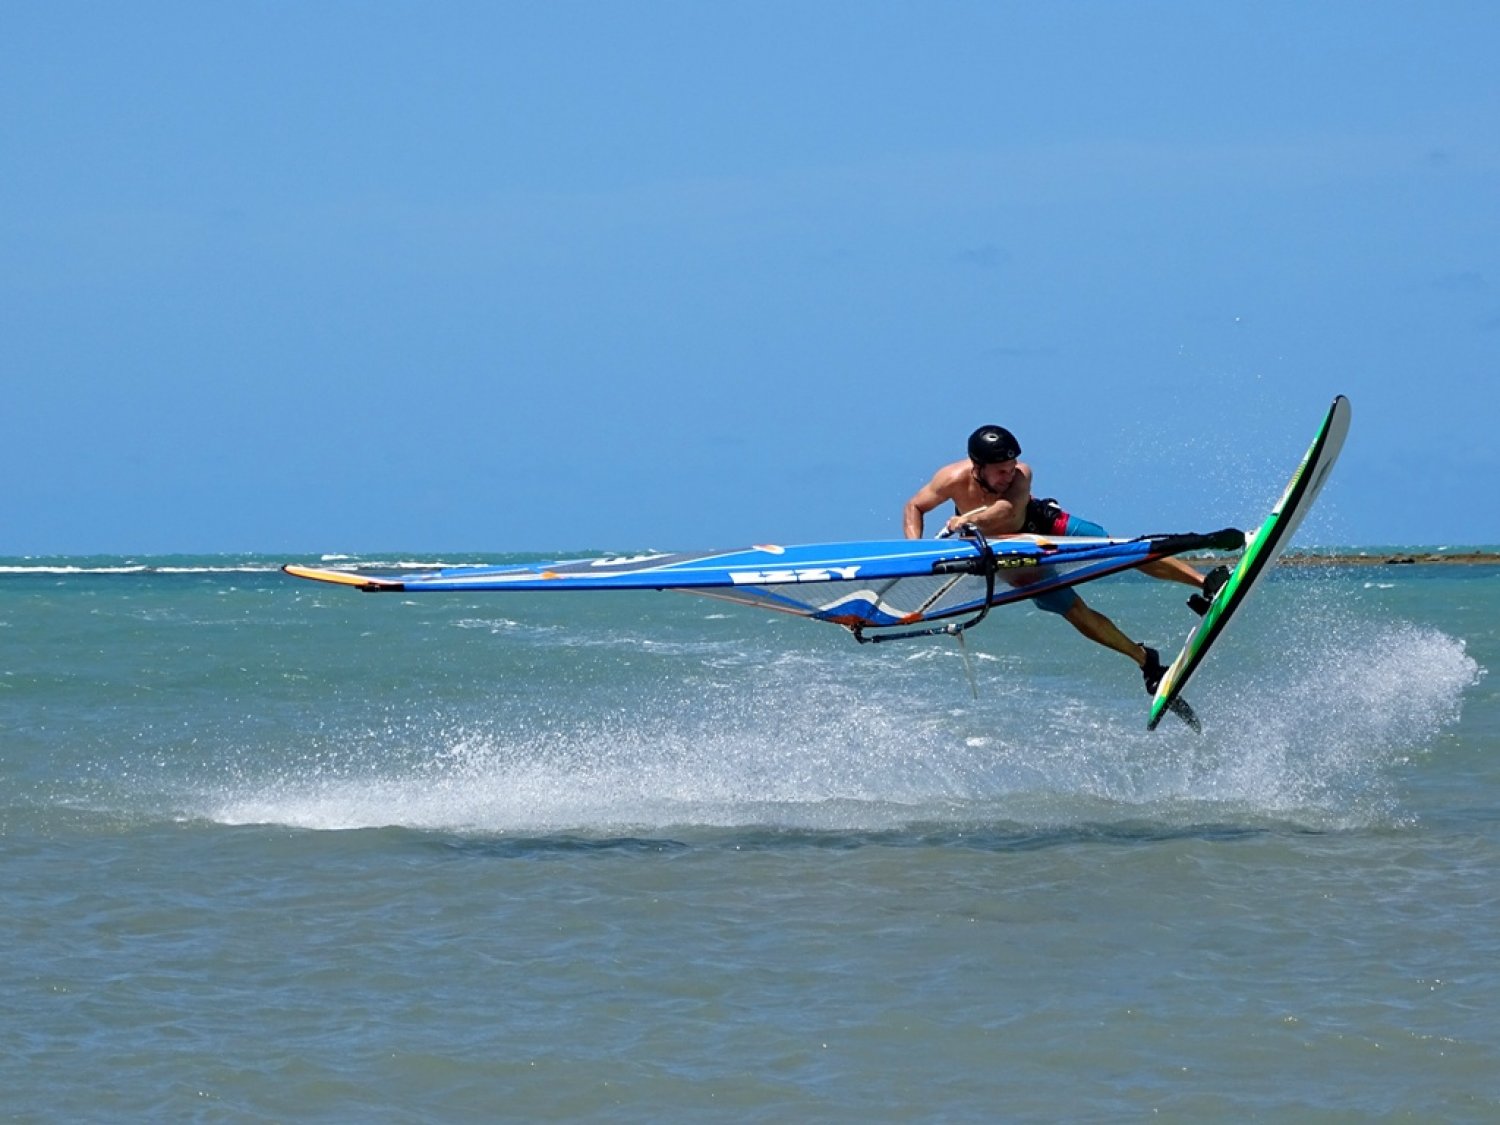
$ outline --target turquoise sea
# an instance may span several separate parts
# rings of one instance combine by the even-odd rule
[[[617,1121],[1500,1121],[1500,682],[1500,565],[1282,567],[1241,613],[1187,691],[1207,728],[1144,730],[1148,703],[1134,668],[1030,607],[1005,607],[968,635],[969,664],[951,638],[860,647],[839,629],[676,594],[370,596],[281,576],[267,557],[0,559],[0,1117],[20,1121]],[[1178,588],[1131,575],[1089,586],[1087,598],[1139,639],[1173,650],[1194,621]]]

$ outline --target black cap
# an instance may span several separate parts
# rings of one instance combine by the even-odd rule
[[[980,465],[1012,460],[1018,457],[1021,451],[1020,445],[1012,433],[1003,427],[995,425],[985,425],[976,430],[970,437],[968,443],[968,451],[970,459]]]

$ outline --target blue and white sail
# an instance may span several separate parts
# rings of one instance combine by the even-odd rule
[[[287,565],[283,570],[297,577],[352,586],[371,592],[630,590],[678,590],[844,625],[864,640],[864,631],[906,629],[963,616],[1089,581],[1186,551],[1237,548],[1243,543],[1242,533],[1228,529],[1207,535],[1166,535],[1126,539],[1019,535],[988,541],[978,536],[940,540],[888,540],[792,546],[764,545],[719,552],[645,554],[503,566],[466,566],[392,575]]]

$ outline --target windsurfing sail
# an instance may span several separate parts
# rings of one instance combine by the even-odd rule
[[[1081,584],[1169,556],[1196,550],[1238,550],[1244,534],[1232,528],[1208,534],[1155,535],[1129,539],[1019,535],[989,541],[973,530],[967,537],[942,540],[889,540],[793,546],[763,545],[723,552],[647,554],[503,566],[464,566],[392,575],[289,565],[283,571],[300,578],[352,586],[367,592],[626,590],[673,590],[717,598],[842,625],[863,642],[962,630],[978,622],[992,606],[1025,600],[1059,588]]]

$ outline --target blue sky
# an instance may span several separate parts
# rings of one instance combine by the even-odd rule
[[[1254,523],[1276,497],[1335,392],[1355,405],[1350,446],[1299,542],[1468,544],[1500,542],[1495,380],[1500,364],[1500,5],[1488,3],[31,3],[0,8],[0,469],[0,554],[209,551],[305,552],[685,548],[899,536],[901,503],[984,422],[1016,431],[1042,491],[1119,534]]]

